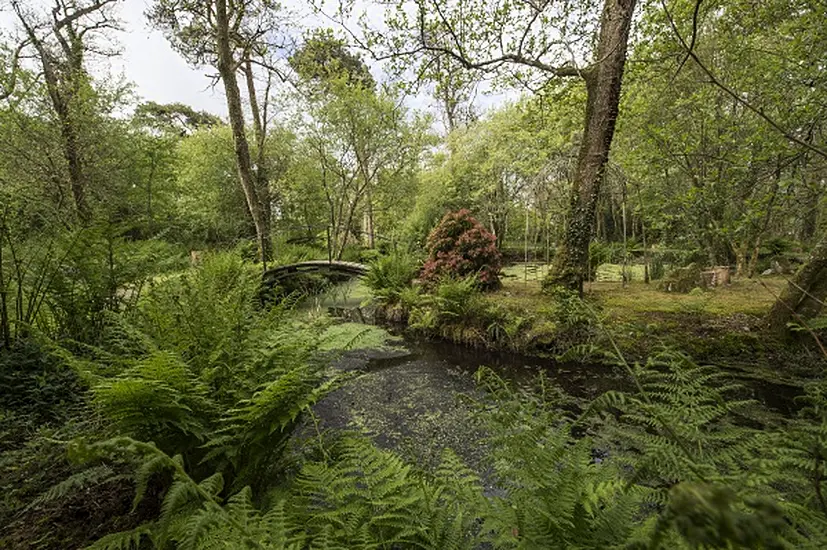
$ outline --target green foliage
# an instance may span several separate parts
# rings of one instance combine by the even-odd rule
[[[364,279],[364,283],[371,291],[373,296],[381,303],[387,305],[393,305],[398,303],[402,292],[411,286],[419,271],[418,262],[411,256],[405,253],[394,253],[390,255],[380,257],[371,264],[369,273]]]
[[[431,472],[420,471],[390,451],[379,450],[368,440],[347,435],[335,441],[318,441],[320,455],[304,463],[291,483],[262,500],[239,482],[227,486],[225,481],[234,468],[202,469],[151,444],[124,437],[92,444],[73,443],[71,456],[94,467],[53,488],[43,499],[57,498],[116,474],[119,463],[132,465],[138,506],[153,478],[171,480],[157,518],[123,533],[110,535],[97,542],[95,548],[119,548],[143,539],[157,547],[206,548],[247,546],[257,548],[473,548],[488,544],[498,548],[769,548],[819,547],[827,533],[827,516],[817,496],[823,483],[824,387],[811,386],[800,421],[763,433],[744,424],[742,416],[754,403],[732,397],[741,390],[723,372],[696,365],[683,354],[665,352],[629,369],[638,389],[625,394],[611,391],[589,405],[583,414],[571,414],[573,401],[541,376],[532,389],[515,389],[486,368],[476,374],[483,393],[476,402],[476,419],[486,430],[489,472],[485,484],[452,453],[444,453],[441,465]],[[257,460],[243,449],[274,443],[256,436],[293,422],[298,409],[272,408],[272,404],[297,401],[288,395],[301,385],[301,371],[263,389],[230,413],[216,450],[228,462],[252,464]],[[243,483],[260,483],[277,457],[263,457]],[[298,393],[321,391],[315,381]]]
[[[3,319],[2,335],[4,345],[7,334],[10,340],[27,335],[34,329],[52,338],[69,338],[84,342],[96,342],[109,314],[134,308],[148,278],[182,266],[182,255],[177,247],[161,240],[132,241],[125,237],[126,227],[110,224],[104,224],[62,233],[44,231],[26,235],[1,226],[5,222],[0,219],[0,284]]]
[[[116,376],[103,378],[93,386],[94,402],[104,416],[114,423],[118,432],[146,441],[153,441],[162,447],[176,453],[184,452],[197,446],[206,437],[210,424],[214,423],[218,415],[217,403],[210,398],[210,387],[178,356],[170,352],[160,351],[135,359],[133,364]]]
[[[561,406],[567,404],[560,391],[548,385],[548,381],[541,377],[536,392],[515,390],[489,370],[481,369],[476,376],[494,402],[485,404],[481,414],[490,435],[491,459],[498,485],[507,492],[504,496],[494,500],[484,528],[491,531],[495,548],[565,548],[569,547],[602,548],[621,546],[636,528],[636,518],[649,491],[646,487],[629,485],[618,463],[612,460],[595,460],[593,456],[594,442],[590,437],[574,437],[575,421],[561,412]]]
[[[310,260],[327,259],[327,251],[315,244],[315,239],[311,238],[301,239],[294,241],[282,238],[273,238],[274,253],[273,258],[275,264],[280,265],[285,265]]]
[[[189,463],[196,464],[195,472],[218,470],[224,474],[229,485],[241,487],[255,478],[263,489],[285,466],[280,462],[286,443],[304,410],[330,390],[334,382],[323,375],[323,364],[313,358],[322,341],[321,328],[298,323],[280,309],[263,310],[257,306],[258,278],[249,266],[230,254],[207,256],[199,267],[155,283],[130,323],[114,318],[101,347],[85,349],[83,357],[60,351],[90,383],[93,397],[92,404],[111,424],[112,432],[145,441],[151,441],[166,453],[180,455]]]
[[[329,29],[321,30],[319,29],[305,37],[304,43],[300,49],[290,57],[289,61],[291,66],[303,80],[310,82],[318,89],[329,92],[332,84],[341,81],[347,86],[359,87],[369,89],[375,88],[376,84],[367,66],[358,56],[349,52],[345,41],[335,37]]]
[[[522,351],[535,344],[535,319],[495,302],[482,293],[474,277],[462,279],[444,278],[426,292],[418,288],[410,288],[400,293],[400,306],[408,315],[408,326],[412,331],[468,345]]]
[[[435,333],[450,340],[481,346],[486,344],[486,329],[489,324],[489,308],[482,296],[475,278],[471,277],[462,279],[443,278],[429,293],[416,296],[416,305],[410,310],[408,323],[411,329],[428,333]]]
[[[47,351],[33,341],[23,341],[16,344],[13,348],[0,350],[0,443],[5,450],[15,448],[25,437],[27,433],[45,425],[59,425],[68,420],[72,413],[82,402],[85,389],[75,372],[60,360],[49,355]]]
[[[392,337],[386,330],[377,326],[346,322],[332,324],[321,334],[320,339],[319,349],[323,351],[363,349],[382,349]]]
[[[236,171],[232,136],[229,126],[215,126],[198,130],[181,141],[174,150],[176,158],[174,179],[177,198],[174,204],[178,237],[189,246],[198,249],[208,245],[233,245],[238,238],[253,236],[244,195],[239,185]]]
[[[782,237],[774,237],[767,240],[763,245],[763,247],[770,256],[779,256],[791,252],[795,247],[795,243]]]
[[[631,480],[655,488],[658,502],[666,502],[654,526],[652,545],[665,544],[666,532],[678,533],[691,547],[733,547],[756,548],[817,547],[824,544],[827,509],[817,503],[818,488],[819,478],[810,467],[819,465],[817,447],[807,447],[804,460],[798,443],[807,440],[806,432],[817,433],[824,428],[811,420],[803,433],[797,423],[776,427],[756,428],[748,413],[756,403],[737,397],[744,390],[724,373],[712,367],[698,366],[682,353],[665,351],[649,359],[646,366],[630,366],[618,355],[619,365],[630,370],[637,384],[637,392],[625,395],[610,391],[591,405],[597,409],[609,405],[620,410],[620,415],[606,417],[605,439],[616,444],[620,462],[631,466]],[[823,406],[823,397],[814,392],[809,397]],[[793,462],[803,466],[802,471],[789,467]]]
[[[475,516],[462,508],[467,502],[459,502],[456,496],[470,497],[479,503],[483,500],[479,480],[451,453],[446,454],[434,478],[430,479],[391,453],[379,450],[368,441],[361,439],[345,439],[333,451],[334,463],[308,463],[299,475],[294,489],[296,497],[291,504],[291,509],[311,540],[324,540],[333,547],[369,548],[374,546],[412,548],[472,548]]]
[[[589,256],[590,266],[594,269],[598,266],[605,263],[623,263],[625,256],[625,250],[622,243],[615,243],[611,242],[607,243],[595,241],[590,244]],[[592,272],[592,277],[595,275]]]
[[[114,529],[95,548],[576,548],[809,548],[827,548],[827,391],[821,381],[808,386],[799,417],[765,426],[744,391],[719,371],[672,350],[633,366],[614,356],[636,388],[594,400],[581,416],[541,378],[535,392],[514,390],[485,370],[478,377],[488,393],[478,401],[490,461],[482,481],[449,452],[435,471],[426,472],[356,436],[323,445],[302,465],[286,450],[306,411],[337,383],[327,369],[338,350],[381,346],[388,335],[379,328],[301,320],[284,308],[260,308],[258,270],[242,260],[256,256],[246,198],[239,186],[233,132],[216,117],[184,105],[135,104],[129,85],[111,77],[100,57],[113,2],[59,2],[54,16],[19,1],[23,57],[12,32],[0,38],[0,508],[0,546],[53,548],[77,545]],[[454,59],[425,57],[383,66],[431,81],[449,134],[437,144],[429,116],[406,109],[402,89],[378,76],[331,31],[311,32],[291,59],[272,55],[260,31],[296,27],[274,0],[229,2],[232,57],[252,56],[262,121],[273,118],[264,108],[278,103],[286,128],[269,128],[251,151],[277,240],[274,254],[281,263],[332,256],[375,264],[367,282],[378,300],[407,316],[414,331],[477,346],[557,352],[600,339],[591,307],[572,293],[549,288],[536,314],[519,308],[520,292],[483,296],[479,286],[496,286],[500,260],[492,236],[512,250],[547,255],[573,220],[566,220],[586,89],[581,79],[549,83],[531,67],[497,74],[497,83],[541,91],[473,119],[473,80]],[[690,265],[662,282],[665,290],[701,294],[700,265],[737,264],[746,274],[768,262],[786,264],[797,243],[814,243],[825,204],[825,5],[815,0],[637,3],[634,56],[648,61],[627,66],[616,137],[596,208],[590,267],[627,260],[645,241],[654,280],[669,267]],[[370,49],[440,49],[443,36],[455,37],[461,54],[479,62],[513,48],[570,73],[571,46],[587,64],[601,2],[418,2],[385,2],[384,32],[351,36]],[[149,16],[190,63],[215,63],[215,14],[194,1],[154,0]],[[670,313],[710,313],[708,300],[662,297],[670,302],[645,331],[632,324],[629,339],[658,336]],[[427,288],[413,286],[416,263],[404,254],[378,256],[401,240],[418,251],[431,244],[425,278],[442,279]],[[446,211],[472,210],[484,224],[458,224],[425,239]],[[287,97],[269,79],[289,64],[299,78],[300,92]],[[279,289],[287,294],[317,290],[329,281],[312,276]],[[764,340],[731,331],[718,338],[744,347]],[[88,468],[71,467],[61,452],[67,439]],[[203,264],[193,269],[183,256],[187,249],[205,249]],[[691,39],[694,58],[689,60],[675,34]],[[727,88],[711,85],[703,61]]]
[[[678,352],[664,351],[649,358],[645,366],[635,365],[634,375],[640,386],[639,394],[624,399],[620,421],[623,427],[622,435],[617,435],[630,450],[640,456],[635,461],[636,474],[640,479],[655,480],[658,486],[668,487],[678,481],[690,479],[696,475],[723,477],[740,474],[754,451],[754,431],[740,426],[738,420],[756,402],[735,397],[741,387],[731,381],[728,375],[713,367],[698,366],[688,357]]]
[[[135,315],[136,325],[163,348],[180,354],[198,373],[208,368],[213,371],[205,374],[205,378],[227,376],[226,368],[241,361],[248,347],[244,337],[253,337],[256,326],[265,322],[265,317],[257,309],[257,296],[260,277],[256,269],[233,254],[208,254],[197,268],[151,281]]]

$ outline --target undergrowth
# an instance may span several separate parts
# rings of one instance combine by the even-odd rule
[[[745,425],[739,412],[753,404],[729,397],[737,388],[717,372],[675,352],[664,352],[643,365],[629,365],[616,356],[620,367],[631,369],[639,390],[627,393],[609,392],[576,414],[564,394],[541,376],[534,390],[515,389],[486,368],[476,374],[482,393],[475,400],[476,418],[487,431],[488,467],[483,479],[448,450],[435,470],[423,470],[360,436],[346,434],[332,440],[319,436],[315,456],[304,463],[297,474],[259,500],[249,486],[228,491],[222,471],[194,476],[181,456],[167,454],[155,445],[121,437],[94,444],[74,444],[73,455],[92,464],[133,464],[138,488],[137,503],[148,478],[163,474],[171,481],[157,518],[131,530],[103,538],[92,548],[131,548],[141,541],[159,548],[486,548],[822,548],[827,540],[827,518],[821,497],[825,400],[822,386],[810,388],[801,417],[775,430]]]
[[[60,481],[41,494],[15,487],[5,495],[3,515],[15,528],[3,541],[20,544],[28,521],[47,524],[90,498],[114,511],[113,518],[88,517],[97,523],[85,537],[63,531],[32,541],[34,548],[54,547],[58,536],[71,537],[75,546],[97,538],[90,548],[252,548],[279,549],[342,548],[429,549],[522,548],[823,548],[827,543],[827,504],[824,499],[827,447],[827,390],[822,382],[808,387],[800,417],[774,425],[763,425],[748,413],[755,406],[727,376],[676,351],[664,350],[642,364],[628,364],[608,334],[613,353],[579,348],[571,352],[602,353],[634,381],[635,391],[607,393],[580,408],[541,376],[532,389],[514,388],[483,367],[476,375],[481,392],[470,396],[475,421],[486,435],[486,465],[474,472],[449,450],[436,468],[425,469],[357,434],[311,436],[300,453],[287,452],[291,436],[308,409],[338,382],[327,370],[332,348],[351,347],[364,335],[347,326],[332,330],[324,323],[298,322],[286,309],[259,309],[256,277],[238,260],[220,256],[206,259],[203,267],[155,282],[133,314],[108,317],[98,344],[54,344],[50,356],[68,366],[84,389],[79,407],[87,422],[65,424],[73,429],[45,432],[0,460],[4,480],[37,477],[33,464],[43,470],[35,487],[59,476]],[[411,300],[413,322],[476,327],[488,338],[497,315],[470,280],[446,280],[429,295],[400,291],[400,300]],[[553,299],[561,323],[575,329],[595,313],[575,296],[559,295]],[[26,467],[15,475],[18,460]]]
[[[259,276],[237,257],[226,254],[207,257],[199,268],[154,281],[135,310],[125,314],[108,316],[96,345],[74,341],[48,342],[50,360],[62,364],[84,389],[75,416],[99,419],[76,436],[89,442],[119,436],[152,443],[161,453],[178,457],[196,478],[220,472],[230,492],[254,482],[262,496],[292,466],[285,447],[303,412],[338,383],[327,371],[328,354],[320,354],[326,324],[298,320],[285,308],[262,309],[257,300]],[[70,475],[51,496],[69,499],[81,485],[93,491],[119,481],[145,488],[141,476],[127,476],[118,468],[98,470],[99,475],[90,477],[87,470],[67,467],[61,471]],[[16,503],[8,504],[23,516],[41,513],[45,502],[21,511]],[[53,541],[35,547],[49,547]],[[10,370],[3,369],[4,381]]]

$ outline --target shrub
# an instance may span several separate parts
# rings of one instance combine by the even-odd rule
[[[484,347],[496,347],[502,345],[517,350],[523,346],[529,323],[527,319],[485,299],[475,278],[469,277],[464,279],[443,278],[428,294],[403,293],[401,302],[410,304],[410,313],[408,322],[411,329],[459,343]]]
[[[138,328],[154,340],[161,343],[164,349],[177,352],[198,371],[218,363],[233,364],[245,352],[244,338],[255,322],[258,315],[256,308],[260,277],[256,268],[230,253],[207,254],[200,265],[179,275],[163,278],[152,282],[142,299],[134,319]]]
[[[388,256],[381,257],[371,264],[371,269],[363,281],[378,301],[385,304],[395,304],[399,302],[402,291],[410,286],[419,271],[418,264],[414,258],[404,253],[395,253]]]
[[[660,289],[667,292],[688,293],[695,288],[704,285],[701,275],[701,270],[698,264],[693,263],[685,267],[676,269],[668,274],[659,284]]]
[[[795,247],[795,243],[788,239],[781,237],[773,237],[766,241],[763,247],[769,256],[780,256],[791,252]]]
[[[496,246],[496,237],[486,230],[465,208],[456,212],[446,214],[441,221],[428,237],[427,246],[429,257],[422,270],[422,279],[428,281],[436,281],[446,276],[459,278],[475,275],[482,288],[491,289],[496,288],[500,286],[499,275],[502,260],[500,253]]]
[[[231,254],[208,255],[199,267],[156,282],[143,300],[138,311],[129,319],[111,316],[100,347],[84,346],[81,357],[67,350],[58,350],[91,386],[92,404],[117,434],[155,443],[164,452],[181,455],[186,462],[198,465],[198,471],[220,470],[229,483],[247,484],[254,478],[260,488],[271,482],[282,466],[281,458],[287,440],[300,420],[300,414],[329,388],[319,350],[322,327],[296,321],[285,308],[262,309],[255,306],[259,280],[255,269]]]
[[[429,331],[447,327],[454,324],[459,324],[470,327],[474,325],[475,318],[480,317],[485,311],[485,304],[477,287],[477,281],[472,277],[462,279],[443,278],[433,289],[432,293],[421,296],[419,303],[411,312],[409,323],[411,328]]]
[[[2,327],[3,345],[10,345],[13,340],[26,336],[33,327],[46,336],[57,339],[66,338],[84,342],[96,342],[109,313],[129,310],[135,305],[147,280],[152,276],[182,267],[184,258],[180,250],[160,240],[130,241],[123,237],[124,227],[112,225],[103,225],[55,235],[43,231],[32,236],[6,236],[0,260],[0,277],[9,324]]]
[[[0,448],[11,449],[21,443],[38,428],[48,425],[59,425],[66,421],[73,410],[80,406],[85,389],[75,372],[57,358],[50,355],[31,339],[19,341],[12,349],[0,349]]]

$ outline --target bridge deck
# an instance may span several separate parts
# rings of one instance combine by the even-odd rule
[[[322,271],[336,272],[356,276],[361,276],[366,274],[369,270],[369,266],[360,263],[340,261],[314,260],[273,267],[262,274],[262,284],[267,285],[272,285],[283,279],[298,273],[306,273]]]

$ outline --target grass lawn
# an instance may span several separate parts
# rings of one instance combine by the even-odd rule
[[[704,316],[727,316],[742,314],[760,317],[766,314],[785,285],[787,280],[780,276],[736,280],[730,285],[690,294],[669,293],[658,290],[657,282],[648,284],[638,281],[633,281],[624,286],[621,282],[599,282],[587,283],[584,290],[587,297],[599,305],[609,318],[634,319],[652,313],[698,314]],[[547,266],[528,266],[517,264],[503,269],[503,288],[489,297],[512,307],[530,310],[541,308],[548,299],[541,292],[540,281],[547,271]]]

